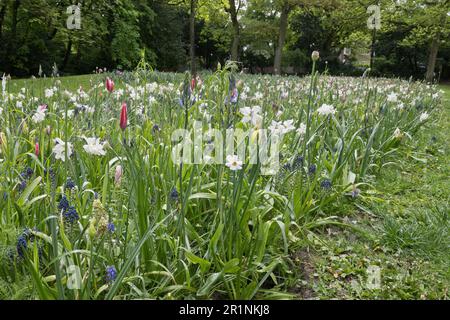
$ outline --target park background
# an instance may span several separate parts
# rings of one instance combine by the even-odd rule
[[[153,68],[160,71],[175,71],[213,69],[228,60],[239,61],[241,70],[253,73],[307,74],[311,67],[310,53],[314,50],[320,51],[319,70],[335,75],[361,75],[372,64],[372,75],[441,81],[450,80],[449,1],[445,0],[369,0],[145,0],[82,0],[78,1],[34,0],[0,0],[0,73],[17,77],[88,74],[100,70],[129,70],[135,68],[143,55]],[[374,5],[380,8],[379,17],[377,12]]]

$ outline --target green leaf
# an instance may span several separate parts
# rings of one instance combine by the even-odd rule
[[[216,231],[210,241],[209,247],[213,253],[217,253],[217,244],[220,237],[222,233],[224,227],[223,223],[220,223]]]
[[[223,273],[228,274],[232,274],[236,273],[240,270],[239,263],[240,265],[240,261],[238,258],[234,258],[226,263],[223,268]]]
[[[23,192],[19,199],[18,198],[17,204],[21,207],[24,205],[30,195],[37,187],[41,181],[42,179],[42,177],[37,177]]]
[[[197,194],[192,194],[189,198],[190,200],[195,199],[209,199],[213,200],[217,199],[217,194],[215,193],[195,193]]]
[[[212,264],[208,261],[195,255],[191,252],[190,251],[186,251],[186,257],[191,263],[200,265],[200,268],[203,273],[207,272],[209,269],[211,265]]]
[[[198,290],[197,295],[200,296],[208,296],[210,293],[210,291],[213,286],[222,276],[222,272],[218,272],[220,273],[214,273],[209,276],[202,287]]]

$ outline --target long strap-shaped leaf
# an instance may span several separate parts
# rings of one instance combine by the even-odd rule
[[[152,228],[149,227],[143,236],[133,250],[132,254],[129,257],[121,269],[110,290],[108,294],[106,295],[105,300],[111,300],[119,288],[125,276],[135,259],[141,248],[150,235],[162,224],[172,215],[169,215],[161,221]]]

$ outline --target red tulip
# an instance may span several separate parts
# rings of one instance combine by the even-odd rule
[[[191,81],[191,90],[193,91],[195,89],[196,85],[196,80],[194,77]]]
[[[113,80],[108,77],[106,80],[106,89],[111,93],[114,89],[114,84]]]
[[[127,105],[125,102],[122,104],[122,108],[120,118],[120,126],[122,130],[125,130],[127,126]]]
[[[39,157],[39,150],[40,152],[39,144],[37,141],[35,144],[35,153],[36,157]]]

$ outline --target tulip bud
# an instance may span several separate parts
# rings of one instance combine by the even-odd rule
[[[119,165],[116,167],[115,174],[115,182],[116,186],[120,186],[122,177],[123,175],[123,170],[121,165]]]
[[[51,134],[51,127],[49,126],[47,126],[45,132],[46,130],[46,133],[49,137]]]
[[[35,144],[35,153],[36,157],[39,157],[40,149],[39,144],[37,141]]]
[[[122,104],[122,108],[120,118],[120,126],[122,130],[125,130],[127,126],[127,105],[125,102]]]
[[[193,91],[195,89],[196,85],[196,79],[192,78],[194,79],[191,79],[191,91]]]
[[[111,92],[109,93],[113,92],[114,88],[114,84],[113,80],[108,77],[106,80],[106,87],[107,91]]]
[[[319,59],[320,55],[318,51],[313,51],[311,57],[313,61],[317,61]]]

